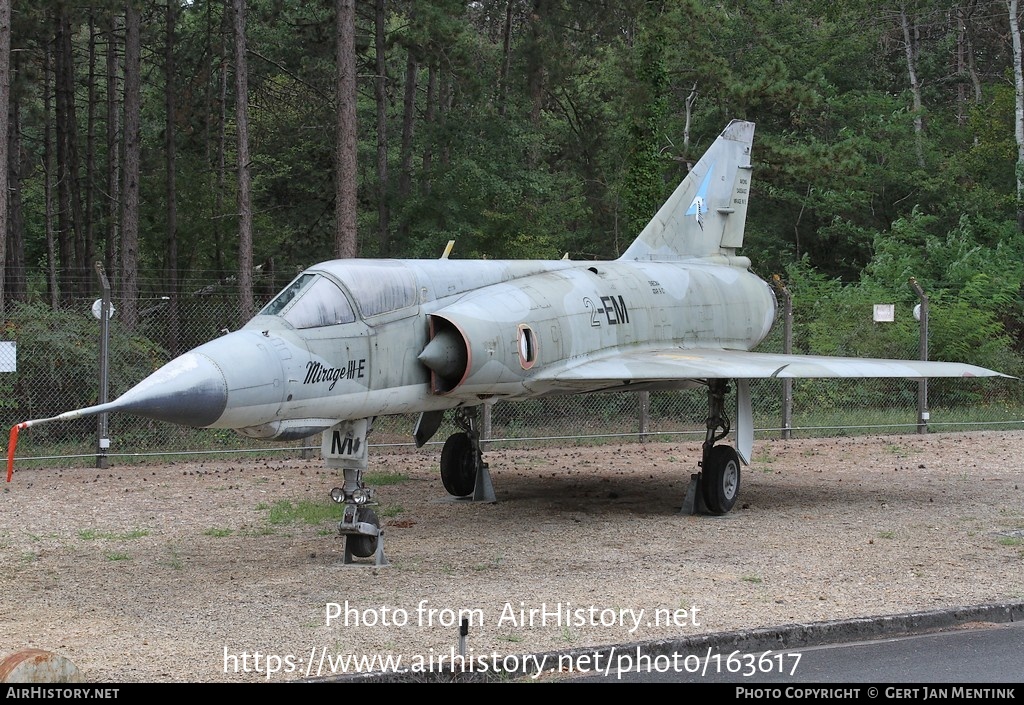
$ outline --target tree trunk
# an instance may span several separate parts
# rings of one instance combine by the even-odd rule
[[[10,93],[11,0],[0,0],[0,265],[6,264],[9,219],[8,160],[8,140]],[[5,272],[0,272],[0,317],[5,314]],[[6,266],[0,266],[0,269],[6,270]]]
[[[50,307],[55,310],[58,308],[59,290],[57,271],[57,256],[55,243],[52,182],[53,166],[53,136],[52,132],[53,116],[51,100],[51,76],[53,72],[51,64],[51,47],[47,44],[43,45],[43,109],[44,113],[43,152],[45,231],[47,258],[47,278]]]
[[[12,90],[10,94],[10,103],[8,133],[8,181],[9,195],[7,228],[8,238],[5,257],[8,275],[5,282],[8,300],[27,301],[27,289],[24,242],[25,225],[21,197],[22,161],[20,133],[21,113],[20,109],[21,91]],[[12,75],[18,75],[20,63],[17,55],[12,55],[10,60],[13,64]]]
[[[439,69],[438,75],[437,122],[437,127],[441,136],[440,149],[440,162],[443,167],[447,167],[450,163],[451,157],[451,142],[446,136],[447,121],[453,101],[453,90],[454,77],[451,70]]]
[[[248,126],[248,86],[245,25],[246,0],[234,0],[235,71],[238,172],[239,243],[238,264],[240,311],[243,320],[248,321],[255,313],[252,285],[253,234],[251,198],[251,183]]]
[[[425,123],[428,128],[427,137],[422,158],[422,177],[421,190],[424,195],[429,195],[431,190],[433,155],[433,146],[437,139],[438,131],[435,125],[437,86],[437,59],[433,58],[428,67],[428,82],[426,96]]]
[[[335,0],[336,17],[337,109],[336,140],[336,203],[336,232],[335,251],[338,258],[351,258],[357,255],[357,184],[356,163],[357,157],[355,15],[355,0]]]
[[[411,193],[413,142],[415,126],[416,93],[418,74],[418,63],[411,48],[408,53],[406,71],[404,92],[402,129],[400,153],[400,171],[398,189],[398,202],[404,205]],[[402,243],[406,243],[410,232],[408,217],[402,219],[399,228],[399,234]]]
[[[543,101],[544,79],[543,42],[543,29],[542,25],[546,14],[546,0],[533,0],[533,8],[529,25],[529,46],[527,54],[527,77],[530,102],[530,123],[535,128],[539,128]],[[530,161],[534,161],[537,156],[535,152]]]
[[[513,0],[508,0],[506,4],[506,12],[502,35],[502,58],[498,84],[498,117],[505,117],[507,106],[508,84],[508,78],[510,65],[513,6]]]
[[[375,94],[377,113],[377,154],[378,202],[378,237],[381,257],[388,257],[390,249],[390,216],[388,194],[388,147],[387,124],[387,83],[385,53],[385,0],[375,0],[375,63],[376,69]]]
[[[170,298],[168,328],[166,345],[173,354],[179,353],[178,282],[178,246],[177,223],[176,184],[175,76],[174,44],[176,29],[176,10],[179,0],[167,0],[166,13],[165,74],[165,138],[167,218],[167,277],[168,293]]]
[[[106,29],[107,52],[105,57],[106,63],[106,178],[107,197],[105,205],[106,231],[106,251],[105,256],[106,270],[112,286],[119,288],[120,276],[119,268],[120,254],[120,244],[119,229],[121,210],[120,197],[120,173],[119,138],[120,126],[118,97],[118,57],[117,46],[118,24],[117,16],[111,11]]]
[[[905,44],[905,53],[913,102],[915,145],[918,163],[922,169],[925,165],[923,150],[923,126],[921,90],[916,71],[916,53],[910,30],[910,26],[905,7],[901,3],[900,10],[900,18]]]
[[[1016,166],[1017,210],[1018,231],[1024,231],[1024,72],[1022,72],[1022,46],[1018,10],[1018,0],[1007,0],[1011,36],[1015,94],[1015,116],[1014,120],[1015,136],[1018,154]]]
[[[94,14],[90,12],[88,22],[88,42],[87,107],[86,162],[84,242],[84,258],[87,264],[91,265],[95,264],[95,230],[96,216],[94,209],[96,174],[96,107],[97,101],[96,80],[96,32]]]
[[[533,0],[529,24],[526,58],[526,66],[528,90],[530,105],[529,121],[534,130],[540,130],[545,86],[544,24],[547,20],[548,0]],[[540,158],[539,140],[534,140],[528,149],[527,160],[528,166],[532,169],[537,168]]]
[[[415,128],[416,94],[418,75],[418,63],[413,53],[410,51],[407,61],[404,92],[402,132],[400,154],[399,201],[404,202],[409,196],[411,192],[412,170],[412,151]]]
[[[220,273],[226,270],[223,242],[224,236],[222,225],[222,215],[225,211],[225,198],[227,163],[226,159],[227,139],[228,54],[225,42],[220,41],[219,103],[219,124],[217,140],[216,191],[214,222],[214,251],[215,271]],[[223,15],[221,37],[229,35],[230,13],[226,6]]]
[[[692,121],[693,108],[699,96],[697,85],[695,81],[684,103],[685,115],[685,119],[683,133],[683,153],[687,159],[687,173],[692,167],[694,162],[690,158],[690,136]]]
[[[966,62],[966,67],[973,87],[975,104],[981,104],[983,97],[983,91],[981,79],[978,71],[975,57],[974,34],[974,26],[968,15],[965,15],[964,24],[965,22]]]
[[[137,323],[139,235],[139,218],[141,139],[141,79],[140,14],[133,0],[127,0],[125,6],[124,130],[124,173],[121,258],[121,322],[127,330],[133,330]]]
[[[68,71],[72,64],[71,59],[70,21],[67,17],[68,8],[61,5],[55,18],[54,83],[56,98],[56,125],[55,134],[57,186],[57,234],[59,257],[59,300],[66,301],[72,297],[74,290],[74,271],[76,264],[74,221],[72,217],[72,185],[75,180],[70,149],[73,142],[71,135],[76,121],[68,114],[73,112],[74,94],[74,82]]]

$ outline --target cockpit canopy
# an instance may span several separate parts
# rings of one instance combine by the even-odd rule
[[[261,311],[260,315],[280,316],[297,329],[304,329],[350,323],[356,320],[356,314],[345,291],[350,293],[363,319],[415,305],[418,301],[417,283],[414,274],[397,262],[336,262],[328,263],[331,275],[338,278],[342,285],[321,273],[310,271],[302,273],[283,290]]]

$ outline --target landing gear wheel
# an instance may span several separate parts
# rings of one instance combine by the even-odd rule
[[[347,539],[351,553],[355,556],[361,558],[367,558],[373,556],[376,552],[379,537],[362,534],[348,534]],[[371,524],[379,529],[379,521],[374,511],[367,507],[358,508],[357,521]]]
[[[476,453],[469,435],[464,432],[458,432],[448,437],[443,446],[440,461],[441,476],[442,482],[447,492],[456,497],[468,496],[474,492],[477,470]]]
[[[737,452],[730,446],[721,445],[712,447],[708,453],[703,469],[701,486],[705,505],[712,514],[722,515],[728,513],[733,507],[739,494],[740,482],[740,462]]]

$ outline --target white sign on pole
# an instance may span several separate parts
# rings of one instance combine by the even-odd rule
[[[0,341],[0,372],[16,372],[16,342],[12,341]]]

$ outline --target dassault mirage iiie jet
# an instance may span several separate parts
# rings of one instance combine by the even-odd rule
[[[770,285],[750,272],[750,260],[735,253],[742,244],[750,189],[753,122],[732,121],[624,254],[614,262],[572,261],[334,260],[306,269],[245,326],[174,359],[114,401],[14,426],[9,451],[9,469],[18,430],[41,423],[117,411],[195,427],[229,428],[249,437],[284,441],[320,434],[327,466],[344,469],[345,485],[331,494],[346,507],[339,531],[346,536],[346,556],[381,557],[379,526],[362,479],[369,425],[376,416],[419,412],[414,438],[420,446],[432,437],[449,409],[461,430],[445,441],[439,465],[443,484],[452,495],[493,494],[481,450],[477,411],[483,402],[602,391],[676,389],[697,385],[707,387],[709,411],[696,492],[709,512],[723,514],[732,508],[739,493],[741,464],[750,462],[753,436],[749,380],[763,378],[996,376],[997,372],[967,364],[756,353],[750,351],[770,332],[777,305]],[[736,448],[718,444],[731,430],[724,402],[730,380],[737,381]]]

